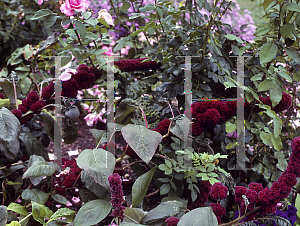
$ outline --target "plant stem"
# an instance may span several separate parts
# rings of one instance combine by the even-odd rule
[[[79,42],[83,47],[84,45],[82,43],[78,33],[77,30],[74,30]],[[97,69],[93,63],[91,58],[90,57],[89,55],[88,58],[92,66],[97,70]],[[72,23],[70,24],[74,27]]]
[[[35,82],[35,83],[37,87],[38,93],[41,93],[39,91],[39,87],[35,76],[33,68],[32,67],[32,72]]]
[[[139,104],[139,107],[142,112],[145,122],[145,126],[148,130],[148,125],[147,121],[146,116],[141,106]]]
[[[253,213],[254,212],[255,212],[260,209],[260,206],[257,207],[253,209],[253,210],[242,216],[232,221],[227,223],[221,224],[221,226],[231,226],[235,224],[236,223],[237,223],[242,220],[247,216]]]
[[[18,222],[20,223],[32,215],[32,213],[29,214],[24,218],[20,221]]]
[[[14,89],[15,99],[16,109],[18,109],[17,95],[16,87],[14,77],[13,78],[13,85]]]
[[[19,162],[11,164],[11,166],[14,166],[23,164],[23,162]],[[0,167],[0,170],[6,169],[6,166],[2,166],[4,167]]]

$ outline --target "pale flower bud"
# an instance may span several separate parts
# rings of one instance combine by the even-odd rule
[[[98,14],[98,19],[103,19],[110,25],[114,26],[113,19],[112,21],[112,16],[108,13],[106,9],[103,9],[99,11]]]

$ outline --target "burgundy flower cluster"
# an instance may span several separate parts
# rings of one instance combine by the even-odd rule
[[[45,100],[49,100],[53,94],[54,92],[54,84],[52,80],[48,86],[43,88],[42,91],[42,99]]]
[[[70,167],[70,169],[69,173],[63,174],[65,173],[61,173],[58,178],[57,176],[54,182],[55,182],[55,188],[54,188],[57,193],[62,195],[65,196],[65,190],[72,187],[76,180],[80,183],[81,183],[80,178],[79,176],[82,170],[79,168],[77,164],[75,159],[70,160],[63,158],[62,161],[62,166],[63,168]]]
[[[217,182],[212,185],[210,194],[211,198],[218,200],[222,200],[226,198],[227,197],[228,189],[228,188],[221,183],[219,182]]]
[[[199,207],[203,207],[207,206],[205,204],[208,200],[208,198],[210,194],[212,185],[211,184],[208,180],[204,180],[200,182],[199,181],[198,185],[200,192],[200,196],[198,193],[197,199],[193,202],[189,204],[188,205],[188,209],[194,209]]]
[[[212,207],[212,209],[217,218],[218,222],[218,224],[221,224],[221,217],[226,214],[226,209],[219,203],[212,203],[211,202],[210,207]]]
[[[178,222],[179,222],[180,218],[179,218],[172,216],[168,218],[167,218],[165,222],[167,223],[167,226],[177,226]]]
[[[114,62],[114,65],[118,66],[121,71],[124,72],[136,71],[151,70],[149,69],[155,70],[161,67],[161,63],[157,63],[156,61],[151,61],[140,63],[144,60],[149,58],[141,58],[139,59],[133,59],[121,60]]]
[[[191,106],[192,118],[193,116],[194,120],[192,126],[192,132],[193,136],[200,136],[202,133],[204,129],[211,128],[217,124],[221,124],[233,116],[236,115],[236,109],[237,105],[236,101],[197,101],[199,102],[194,102]]]
[[[256,215],[261,216],[272,213],[276,212],[277,203],[284,199],[289,195],[292,190],[293,186],[297,184],[297,177],[300,177],[300,137],[297,137],[292,140],[291,149],[292,147],[292,152],[287,169],[284,171],[277,181],[274,182],[270,188],[263,188],[261,184],[253,182],[249,184],[249,189],[241,186],[235,186],[235,202],[240,205],[241,209],[241,214],[244,214],[246,208],[245,197],[247,198],[247,211],[253,210],[255,205],[260,207],[259,213],[255,212],[250,215],[248,215],[245,221],[249,221],[253,219]]]
[[[34,114],[38,114],[43,107],[46,106],[46,102],[44,100],[40,100],[40,98],[37,92],[36,91],[32,91],[28,94],[26,99],[22,100],[22,105],[21,103],[18,107],[18,109],[13,109],[11,112],[20,120],[21,124],[25,124],[26,122],[31,120],[33,118]],[[28,112],[30,110],[34,113],[31,113],[27,115],[22,117],[22,114],[24,114]]]
[[[108,180],[110,185],[111,199],[112,197],[111,203],[114,208],[115,206],[115,208],[112,213],[113,218],[114,217],[118,217],[122,223],[125,217],[124,212],[125,207],[121,205],[124,201],[122,188],[122,180],[120,175],[116,173],[115,173],[108,177]]]
[[[265,97],[259,97],[260,101],[264,104],[270,106],[272,110],[276,112],[276,113],[281,112],[285,110],[289,109],[292,103],[292,98],[288,93],[284,92],[282,92],[282,98],[280,102],[274,107],[272,107],[272,103],[269,96]],[[245,102],[244,107],[245,105],[245,111],[250,113],[251,109],[252,102],[250,103],[246,101]],[[259,111],[259,109],[256,105],[254,111]],[[257,100],[256,103],[259,103]]]

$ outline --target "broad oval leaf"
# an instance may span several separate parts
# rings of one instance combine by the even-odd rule
[[[185,212],[186,209],[183,203],[178,201],[168,201],[160,204],[149,212],[147,214],[142,220],[141,223],[144,224],[149,225],[156,224],[160,222],[165,221],[168,217],[177,215],[178,214]]]
[[[187,117],[179,115],[179,116],[176,117],[175,125],[173,127],[173,123],[170,129],[170,132],[185,142],[186,142],[189,134],[189,130],[191,122],[190,121]]]
[[[6,225],[7,221],[7,207],[3,205],[0,205],[0,225]]]
[[[46,215],[46,211],[45,206],[41,205],[38,203],[32,201],[31,204],[32,202],[32,215],[35,220],[42,224],[44,224]]]
[[[2,152],[8,159],[13,160],[14,160],[18,153],[20,146],[20,144],[18,140],[21,128],[21,125],[19,121],[14,114],[13,114],[6,108],[2,107],[0,110],[0,152]]]
[[[272,107],[276,107],[274,106],[278,105],[282,98],[282,92],[280,86],[277,86],[271,89],[270,90],[270,99],[272,103]]]
[[[264,44],[260,51],[260,62],[261,64],[270,62],[276,55],[278,50],[278,49],[277,45],[271,42],[267,42],[269,43]]]
[[[35,177],[50,176],[55,172],[55,168],[47,163],[48,162],[40,161],[36,161],[26,170],[27,171],[23,174],[22,179],[29,177]]]
[[[87,226],[94,225],[98,223],[106,217],[110,212],[112,208],[111,204],[108,202],[103,200],[97,199],[99,200],[94,200],[87,203],[80,208],[73,222],[74,226]]]
[[[109,189],[109,185],[108,178],[113,173],[115,166],[115,158],[113,154],[102,149],[84,149],[79,155],[77,159],[77,164],[80,168],[85,170],[96,182],[106,189]]]
[[[156,166],[149,171],[137,178],[137,179],[133,185],[132,190],[132,206],[135,207],[139,205],[144,198],[144,196],[145,196],[152,179],[154,173],[156,169]]]
[[[123,137],[125,140],[129,145],[137,154],[142,160],[148,164],[152,158],[159,144],[162,140],[162,138],[163,138],[161,134],[155,131],[150,130],[145,127],[141,125],[135,125],[129,124],[125,126],[121,129],[121,130]]]
[[[26,200],[30,200],[41,204],[45,204],[47,201],[49,197],[49,194],[43,192],[37,189],[27,189],[22,192],[22,198]]]
[[[107,190],[94,181],[94,179],[93,178],[89,176],[87,172],[83,170],[82,172],[81,170],[81,180],[84,184],[85,182],[85,187],[95,194],[98,198],[104,198],[106,196],[107,192]]]
[[[123,222],[126,223],[134,223],[134,221],[140,223],[142,219],[146,216],[146,214],[142,209],[138,208],[132,208],[126,207],[126,210],[125,208],[124,213],[125,217]]]
[[[12,203],[14,202],[10,203],[8,207],[7,206],[7,210],[10,210],[25,216],[29,215],[28,214],[28,213],[25,206],[23,206],[17,203]]]
[[[285,50],[289,57],[298,64],[300,64],[300,54],[299,52],[286,47],[284,47]]]
[[[48,9],[42,9],[36,12],[35,12],[34,16],[29,20],[37,20],[47,16],[51,14],[52,12]]]
[[[193,210],[182,216],[180,220],[177,225],[178,226],[185,226],[189,225],[198,226],[216,226],[218,225],[218,221],[217,218],[213,212],[211,207],[202,207]]]

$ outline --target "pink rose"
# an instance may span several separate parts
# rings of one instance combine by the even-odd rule
[[[43,0],[38,0],[38,4],[41,5],[43,2]]]
[[[68,16],[73,16],[75,14],[75,10],[79,12],[84,12],[89,6],[89,1],[87,0],[65,0],[65,3],[62,4],[60,8],[61,12]]]

